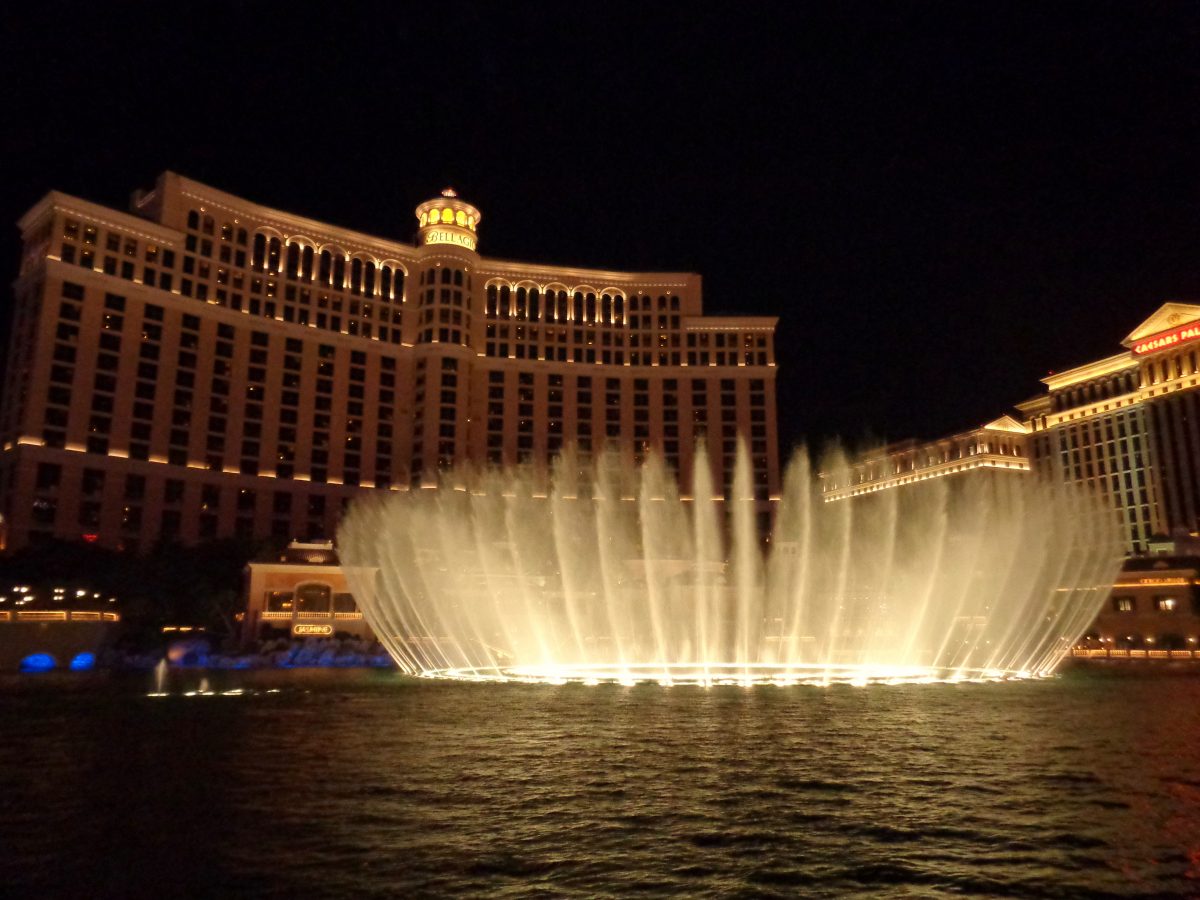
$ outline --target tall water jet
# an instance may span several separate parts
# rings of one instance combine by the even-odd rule
[[[402,670],[412,674],[484,678],[683,683],[816,682],[969,678],[1050,673],[1096,614],[1121,560],[1117,517],[1095,496],[1024,473],[982,470],[827,503],[806,452],[796,454],[785,475],[782,496],[773,505],[758,497],[746,448],[739,443],[728,497],[719,494],[704,446],[697,447],[694,470],[682,487],[662,459],[651,455],[636,472],[621,469],[614,454],[601,454],[586,467],[568,450],[546,474],[525,468],[453,471],[440,489],[374,495],[355,502],[338,532],[343,564],[364,615]],[[836,452],[822,463],[826,473],[845,472],[845,457]],[[774,506],[773,530],[764,527]]]

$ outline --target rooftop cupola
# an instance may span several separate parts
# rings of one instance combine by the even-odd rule
[[[475,251],[477,246],[477,228],[482,216],[477,208],[461,200],[452,188],[445,188],[437,198],[427,201],[418,206],[415,211],[419,224],[419,235],[418,242],[420,246],[443,244],[456,246]]]

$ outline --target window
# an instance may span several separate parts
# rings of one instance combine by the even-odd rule
[[[93,497],[104,491],[104,473],[102,469],[84,469],[82,489],[84,497]]]
[[[61,466],[49,463],[39,463],[37,469],[37,489],[42,490],[55,488],[59,485],[61,478]]]
[[[57,508],[56,500],[38,497],[34,500],[32,506],[32,519],[39,524],[54,525]]]
[[[1133,597],[1127,596],[1116,596],[1112,599],[1115,612],[1135,612],[1135,601]]]
[[[140,500],[144,498],[146,486],[146,480],[143,475],[126,475],[124,495],[125,499],[134,500]]]
[[[275,591],[267,592],[266,603],[266,611],[271,612],[291,612],[293,607],[293,596],[291,592]]]
[[[306,584],[297,587],[295,593],[296,607],[298,614],[328,614],[331,610],[331,590],[328,585],[318,584]]]
[[[1155,607],[1158,612],[1176,612],[1179,608],[1179,601],[1173,597],[1168,597],[1160,596],[1155,598]]]

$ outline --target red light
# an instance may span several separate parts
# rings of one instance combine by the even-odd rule
[[[85,533],[81,535],[83,540],[89,543],[94,543],[98,541],[99,535],[96,533]]]

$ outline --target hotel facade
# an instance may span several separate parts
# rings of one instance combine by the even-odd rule
[[[695,440],[705,437],[716,482],[729,491],[737,442],[745,440],[752,460],[755,495],[764,521],[778,492],[774,318],[703,316],[700,276],[686,273],[625,272],[501,261],[478,254],[481,213],[449,190],[416,208],[416,241],[395,241],[347,230],[248,202],[168,171],[123,212],[54,191],[19,220],[23,244],[0,421],[0,507],[8,550],[49,539],[82,540],[139,552],[162,540],[331,538],[344,506],[365,491],[433,489],[446,469],[459,464],[528,464],[541,474],[566,445],[575,447],[583,464],[607,446],[627,468],[657,450],[689,485]]]
[[[1043,379],[1045,391],[1017,405],[1013,413],[960,435],[934,441],[894,444],[856,457],[846,472],[824,479],[825,500],[837,501],[940,477],[985,470],[1010,472],[1015,477],[1040,476],[1090,488],[1108,498],[1121,523],[1127,552],[1134,555],[1153,551],[1157,536],[1187,535],[1200,531],[1200,305],[1165,303],[1123,340],[1123,352]]]

